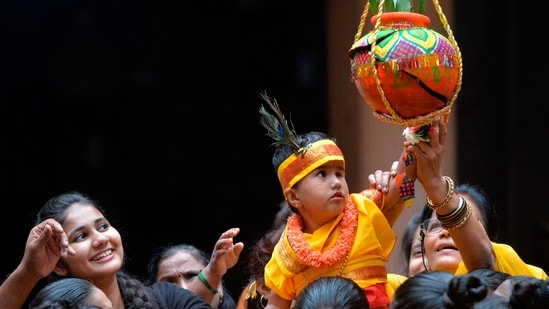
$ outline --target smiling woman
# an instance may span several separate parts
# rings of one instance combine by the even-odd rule
[[[491,243],[492,250],[495,257],[488,265],[478,265],[478,268],[492,268],[498,271],[514,275],[529,275],[541,279],[547,279],[547,273],[541,268],[524,262],[511,246],[495,242],[499,235],[498,217],[485,192],[480,188],[471,184],[463,183],[455,186],[451,193],[459,196],[461,205],[470,205],[470,215],[474,224],[482,226]],[[466,228],[454,225],[449,227],[445,225],[439,214],[428,206],[425,206],[422,212],[423,223],[421,229],[423,260],[425,268],[430,271],[435,270],[444,270],[454,274],[463,274],[468,272],[467,262],[478,247],[472,245],[481,239],[479,234],[478,239],[466,246],[457,246],[456,233],[463,233]],[[459,213],[456,209],[454,214]]]
[[[36,225],[30,232],[24,256],[20,264],[0,286],[0,309],[20,309],[36,284],[43,278],[50,280],[61,280],[69,277],[80,278],[92,281],[103,292],[108,291],[109,298],[114,308],[132,307],[137,306],[144,309],[212,308],[195,294],[170,283],[157,283],[147,286],[121,270],[124,259],[124,251],[121,236],[105,217],[105,212],[95,201],[84,195],[77,192],[69,192],[54,197],[47,201],[37,214]]]

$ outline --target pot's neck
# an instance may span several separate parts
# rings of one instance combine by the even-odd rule
[[[380,15],[373,15],[371,19],[371,23],[375,26],[379,16],[381,17],[380,24],[385,27],[396,27],[400,28],[417,27],[428,27],[430,24],[430,18],[427,16],[422,14],[411,12],[387,12]]]

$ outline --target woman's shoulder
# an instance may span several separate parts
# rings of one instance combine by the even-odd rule
[[[159,309],[186,309],[191,308],[195,309],[206,308],[214,308],[204,301],[197,295],[190,291],[179,287],[173,283],[165,282],[157,282],[148,286],[152,294],[156,299],[159,304]]]

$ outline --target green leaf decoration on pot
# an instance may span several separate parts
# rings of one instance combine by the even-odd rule
[[[413,12],[413,2],[410,0],[396,0],[392,1],[390,0],[386,0],[383,4],[383,12]],[[378,0],[369,0],[369,5],[370,9],[373,14],[378,14],[378,12],[380,1]],[[414,11],[420,13],[424,13],[424,0],[417,0],[417,10]]]

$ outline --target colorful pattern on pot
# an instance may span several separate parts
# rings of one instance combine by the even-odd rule
[[[444,108],[455,94],[460,76],[459,57],[450,41],[439,33],[427,27],[430,21],[428,17],[421,14],[400,12],[382,14],[380,25],[377,32],[374,52],[375,56],[374,62],[371,57],[371,51],[375,33],[375,29],[365,35],[354,43],[349,52],[351,60],[351,68],[352,78],[363,99],[377,112],[388,118],[394,118],[394,112],[403,119],[412,119],[416,117],[420,117]],[[386,103],[382,98],[376,82],[376,73],[381,83],[381,89],[386,99]],[[372,23],[374,23],[377,16],[373,16]],[[393,112],[385,104],[388,103]],[[391,16],[384,20],[385,15]],[[373,66],[375,62],[375,71]]]

